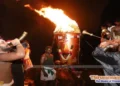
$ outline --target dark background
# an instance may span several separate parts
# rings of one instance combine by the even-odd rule
[[[42,4],[47,5],[49,5],[55,8],[58,8],[64,10],[64,11],[70,18],[75,20],[78,24],[80,28],[81,32],[83,30],[87,30],[87,31],[95,34],[96,35],[100,36],[100,31],[101,31],[100,27],[105,21],[109,20],[113,22],[118,16],[119,18],[120,10],[119,12],[120,7],[118,1],[116,0],[0,0],[0,35],[6,40],[13,39],[20,36],[24,30],[28,32],[28,36],[24,39],[29,41],[31,48],[31,57],[33,64],[39,64],[40,60],[40,57],[44,52],[45,47],[52,44],[53,38],[53,32],[55,28],[55,25],[47,19],[44,18],[33,11],[28,9],[29,8],[24,8],[25,3],[26,4],[30,4],[33,8],[40,9],[42,5]],[[97,63],[93,58],[91,55],[91,54],[94,49],[99,43],[99,41],[100,39],[94,37],[86,36],[82,36],[81,41],[81,47],[80,64],[97,64]],[[53,50],[53,54],[54,52],[56,53],[57,48],[54,48]],[[55,56],[58,60],[58,56],[56,54]],[[88,44],[92,45],[92,47],[88,45]]]

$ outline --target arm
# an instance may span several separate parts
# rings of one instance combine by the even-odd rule
[[[41,70],[46,78],[47,76],[48,78],[48,74],[46,73],[44,68],[43,65],[45,59],[45,55],[42,55],[40,62],[41,66]]]
[[[118,40],[108,40],[110,41],[101,42],[99,46],[99,47],[96,48],[93,52],[93,56],[98,59],[103,61],[104,60],[109,60],[113,59],[114,61],[119,59],[120,53],[118,52],[114,52],[104,51],[104,49],[108,46],[112,45],[112,48],[116,47],[120,44],[116,41]]]
[[[11,61],[20,59],[24,58],[25,54],[25,52],[23,47],[20,43],[16,45],[16,52],[13,52],[0,54],[0,61]]]
[[[93,51],[92,55],[95,56],[93,57],[102,61],[107,61],[105,60],[110,61],[111,60],[118,61],[119,57],[120,57],[120,53],[118,52],[108,52],[103,50],[105,49],[98,47]]]
[[[45,58],[45,56],[43,54],[40,60],[40,64],[43,65]]]

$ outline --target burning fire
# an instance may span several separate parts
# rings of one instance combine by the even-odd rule
[[[75,23],[77,22],[71,19],[66,15],[65,14],[63,10],[59,9],[55,9],[51,7],[46,7],[39,10],[35,9],[34,9],[29,5],[25,5],[25,7],[28,7],[33,10],[40,15],[44,17],[49,19],[51,21],[56,25],[56,30],[55,28],[54,33],[63,32],[69,32],[80,33],[80,31],[77,23]]]

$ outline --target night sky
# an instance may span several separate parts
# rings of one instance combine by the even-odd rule
[[[116,3],[118,3],[117,0],[0,0],[0,33],[3,39],[4,38],[6,40],[13,39],[20,36],[23,32],[23,31],[27,31],[28,32],[28,36],[24,39],[29,41],[31,48],[31,57],[33,64],[39,64],[40,60],[40,56],[44,53],[44,50],[47,45],[51,45],[53,40],[53,32],[55,28],[55,25],[47,19],[44,18],[33,11],[27,8],[24,8],[25,3],[26,4],[30,4],[33,8],[40,9],[43,4],[47,6],[53,6],[51,7],[62,9],[70,18],[75,20],[78,24],[80,28],[81,32],[83,30],[87,30],[87,31],[95,34],[96,35],[100,36],[100,27],[105,21],[109,20],[113,22],[115,18],[119,17],[118,9],[120,9],[120,6]],[[98,63],[92,58],[91,54],[94,49],[99,43],[99,39],[97,38],[92,37],[88,36],[82,36],[81,41],[81,50],[80,63],[83,64],[94,64]],[[53,50],[53,54],[54,52],[56,53],[57,48],[54,48]],[[55,54],[55,58],[58,58],[57,54],[56,56]],[[88,45],[88,42],[91,46],[92,44],[92,47]]]

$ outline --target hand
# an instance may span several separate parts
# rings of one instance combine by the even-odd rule
[[[105,41],[106,42],[101,42],[99,46],[99,47],[104,48],[108,46],[109,44],[109,42]]]
[[[119,39],[115,39],[114,42],[115,42],[119,44],[120,44],[120,40]]]
[[[11,42],[13,46],[18,46],[16,45],[20,44],[19,38],[18,40],[17,38],[11,41]]]

